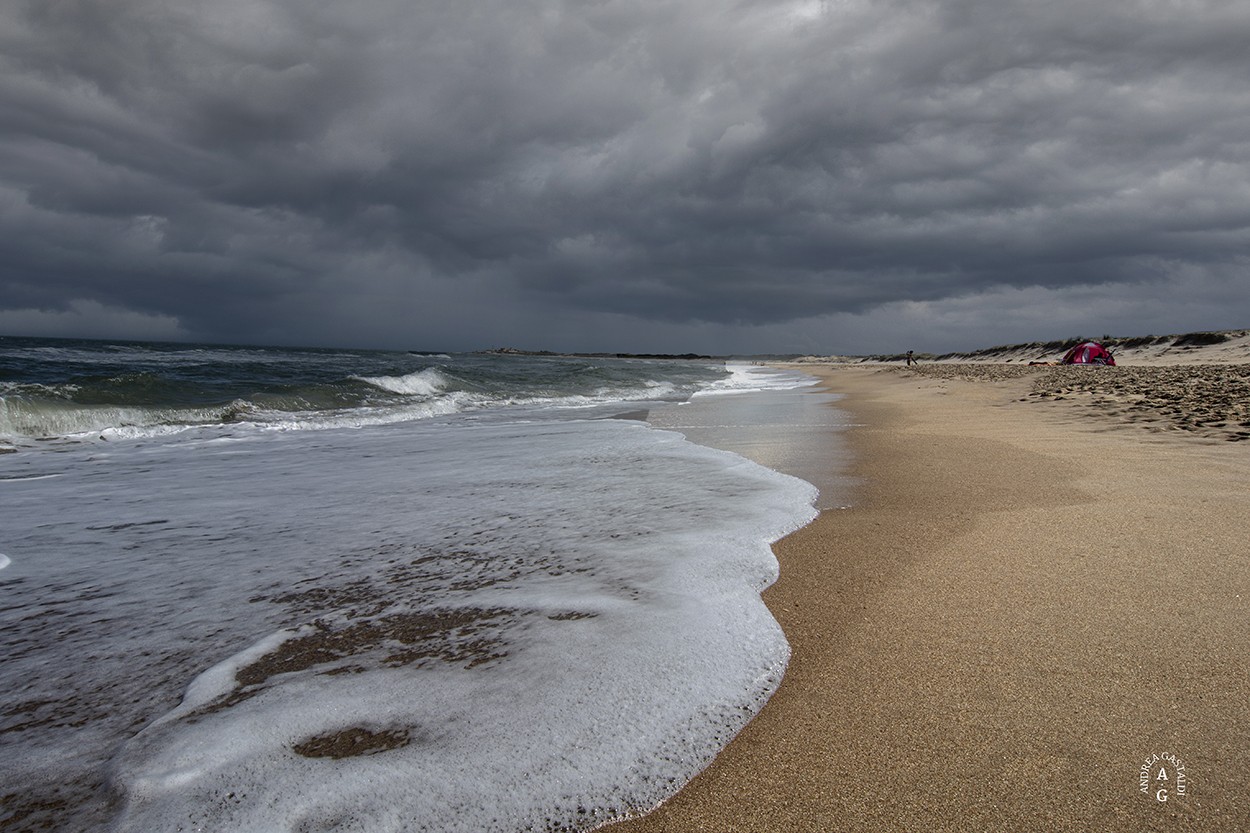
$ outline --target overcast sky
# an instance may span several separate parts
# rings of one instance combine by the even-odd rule
[[[1250,9],[1246,0],[802,0],[6,0],[0,4],[0,333],[457,350],[499,346],[568,350],[845,353],[949,350],[1072,336],[1159,334],[1250,326]]]

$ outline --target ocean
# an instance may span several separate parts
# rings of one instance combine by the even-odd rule
[[[7,831],[474,831],[587,830],[658,804],[704,767],[776,690],[790,653],[784,636],[759,597],[779,569],[768,545],[844,498],[837,433],[846,420],[803,374],[735,362],[241,347],[0,338],[0,826]]]

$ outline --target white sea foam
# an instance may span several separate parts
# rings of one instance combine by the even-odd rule
[[[439,469],[438,491],[407,507],[406,535],[427,529],[421,556],[470,546],[491,565],[481,586],[439,598],[457,611],[505,611],[475,626],[497,641],[494,660],[427,663],[420,668],[394,667],[379,655],[395,649],[365,646],[348,658],[356,673],[330,674],[341,662],[290,672],[252,692],[239,688],[240,672],[262,655],[317,631],[309,626],[276,634],[197,679],[183,704],[129,743],[116,769],[130,801],[119,830],[167,829],[180,819],[207,830],[297,830],[322,823],[371,830],[522,830],[550,819],[569,824],[655,803],[699,769],[762,703],[779,681],[789,649],[757,594],[777,575],[768,542],[810,519],[810,486],[631,422],[485,426],[466,432],[454,455],[387,444],[387,466],[367,468],[374,499],[392,513],[414,470]],[[337,762],[292,751],[311,739],[360,730],[402,733],[408,743],[400,748]],[[345,631],[413,613],[407,594],[373,617],[343,619]],[[336,468],[335,487],[354,494],[358,472],[344,482],[346,460]],[[240,692],[251,696],[218,711],[207,708]],[[322,630],[336,628],[331,614],[320,618]],[[375,508],[366,527],[383,519]]]
[[[778,569],[767,543],[811,519],[813,490],[808,484],[632,421],[470,421],[460,418],[344,431],[259,432],[244,424],[228,444],[211,434],[45,455],[24,454],[30,476],[61,474],[59,479],[6,484],[0,519],[9,551],[21,547],[24,590],[19,606],[0,612],[0,647],[25,702],[57,714],[56,721],[30,720],[17,736],[27,754],[0,761],[0,779],[23,796],[63,795],[40,784],[89,784],[107,769],[126,800],[119,820],[105,804],[61,824],[65,830],[236,830],[507,831],[562,824],[584,828],[663,799],[697,771],[753,715],[781,679],[789,647],[759,597]],[[352,735],[385,739],[344,758],[317,757],[317,740]],[[276,652],[285,662],[258,672],[258,659]],[[327,652],[305,651],[312,633],[325,637]],[[123,745],[134,724],[149,725]]]
[[[818,383],[816,379],[808,375],[760,365],[729,362],[725,367],[729,374],[727,378],[715,381],[696,393],[695,396],[737,394],[773,390],[790,390],[812,386]]]
[[[427,368],[419,371],[401,376],[386,376],[356,377],[361,381],[396,394],[418,396],[434,396],[447,388],[449,380],[435,368]]]

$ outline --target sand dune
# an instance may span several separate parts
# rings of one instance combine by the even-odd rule
[[[1099,339],[1114,355],[1119,365],[1178,365],[1241,364],[1250,363],[1250,330],[1227,330],[1158,336],[1153,335]],[[1066,339],[1047,342],[1035,342],[985,348],[964,352],[956,352],[939,355],[920,354],[921,363],[980,363],[1001,364],[1058,363],[1071,346],[1083,339]],[[810,356],[799,359],[800,363],[831,363],[852,364],[881,362],[903,364],[906,355],[902,352],[893,355],[853,356]]]

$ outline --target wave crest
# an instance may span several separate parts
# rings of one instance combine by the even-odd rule
[[[427,368],[416,372],[402,376],[373,376],[369,377],[359,376],[353,378],[388,392],[408,396],[433,396],[447,389],[450,383],[448,379],[435,368]]]

